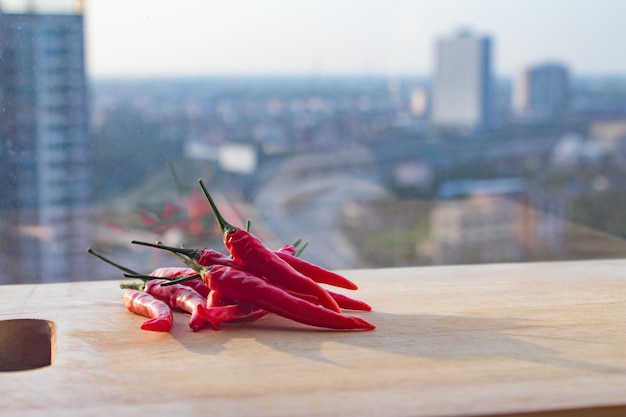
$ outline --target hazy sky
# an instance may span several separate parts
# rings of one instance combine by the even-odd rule
[[[432,72],[433,42],[437,37],[455,32],[460,26],[491,35],[494,41],[494,69],[498,75],[513,75],[526,65],[548,60],[565,62],[574,74],[626,74],[626,24],[626,0],[289,0],[86,0],[86,40],[89,73],[94,76],[125,75],[146,76],[165,75],[254,74],[296,74],[313,76],[339,74],[373,75],[382,74],[405,74],[428,75]]]

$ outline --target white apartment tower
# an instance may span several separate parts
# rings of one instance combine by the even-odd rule
[[[4,13],[0,12],[0,155],[2,163],[0,167],[0,255],[3,267],[0,273],[0,283],[84,280],[87,268],[85,252],[90,243],[90,152],[86,79],[84,60],[83,14]]]
[[[491,53],[491,41],[489,37],[478,36],[466,31],[461,31],[454,35],[437,40],[435,51],[435,70],[433,82],[431,120],[433,126],[471,132],[483,130],[489,128],[490,98],[490,87],[492,74]]]
[[[569,71],[564,65],[553,63],[547,63],[530,67],[524,70],[518,78],[514,96],[514,100],[513,104],[516,114],[526,118],[543,120],[552,118],[567,111],[570,92]]]

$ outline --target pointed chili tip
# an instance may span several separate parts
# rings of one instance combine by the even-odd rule
[[[364,320],[359,318],[357,321],[359,322],[362,327],[362,329],[368,331],[375,330],[376,328],[376,326]]]

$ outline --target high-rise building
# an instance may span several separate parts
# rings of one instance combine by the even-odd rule
[[[0,275],[0,283],[27,282],[41,282],[85,279],[86,262],[85,250],[90,244],[90,152],[86,79],[84,60],[83,18],[81,13],[51,14],[19,13],[4,13],[0,12],[0,179],[0,259],[5,259]]]
[[[438,39],[435,48],[436,62],[432,95],[431,121],[434,127],[438,127],[472,131],[483,130],[489,128],[490,104],[490,87],[492,75],[491,52],[491,38],[484,36],[478,36],[466,31],[461,31],[453,36]]]
[[[570,96],[569,75],[568,69],[564,65],[553,63],[547,63],[530,67],[524,70],[518,78],[515,90],[513,107],[516,113],[520,116],[536,119],[549,119],[563,113],[567,110],[569,97]]]

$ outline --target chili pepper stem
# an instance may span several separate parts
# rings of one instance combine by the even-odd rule
[[[295,255],[297,257],[299,257],[307,246],[308,246],[308,242],[305,242],[302,247],[298,248]]]
[[[97,253],[90,248],[89,249],[88,247],[87,252],[93,255],[107,263],[129,274],[139,275],[138,274],[138,273],[126,267],[120,265],[106,258],[102,255]]]
[[[129,278],[134,278],[141,279],[145,281],[156,280],[162,280],[160,279],[167,280],[172,280],[172,278],[166,278],[153,276],[149,275],[139,274],[130,274],[126,273],[125,272],[124,277]]]
[[[212,212],[221,230],[224,233],[236,231],[238,228],[232,225],[225,220],[219,211],[214,201],[205,186],[203,181],[200,179],[198,181],[203,192],[209,203],[211,207]]]
[[[133,240],[131,243],[136,244],[147,246],[168,251],[175,255],[178,259],[189,267],[199,273],[202,269],[202,266],[196,263],[192,258],[196,255],[201,252],[200,250],[178,248],[166,246],[160,243],[154,244],[146,242],[138,241]],[[181,257],[179,254],[185,255]]]
[[[194,279],[202,278],[201,274],[198,274],[187,277],[184,277],[180,278],[161,284],[161,286],[169,286],[183,283],[184,282],[190,281]]]
[[[160,242],[155,244],[147,242],[133,240],[131,243],[154,248],[167,250],[171,252],[182,254],[192,258],[198,256],[202,252],[201,250],[185,248],[178,248],[164,245]]]
[[[145,287],[145,283],[143,284],[133,283],[135,284],[126,283],[122,283],[119,285],[121,289],[132,289],[136,290],[143,291]]]
[[[194,279],[200,278],[200,274],[191,275],[191,276],[173,279],[173,278],[158,277],[156,276],[137,274],[123,274],[127,278],[133,278],[140,279],[145,281],[158,280],[165,280],[169,281],[160,285],[164,286],[168,286],[178,284],[184,282],[190,281]],[[121,286],[124,284],[120,285]]]

